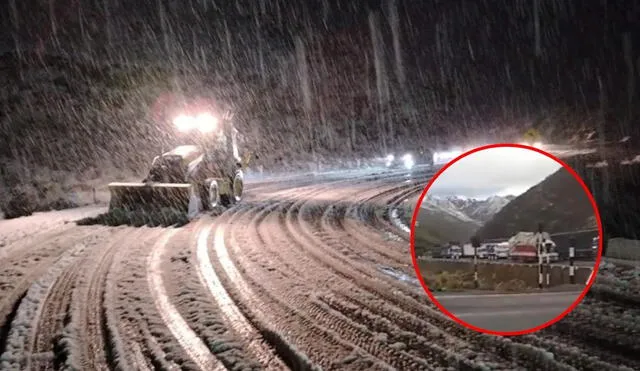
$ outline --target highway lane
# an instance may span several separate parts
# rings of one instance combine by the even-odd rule
[[[478,259],[478,264],[513,264],[525,266],[528,265],[533,265],[537,267],[538,263],[525,263],[514,261],[507,259],[492,260],[484,259]],[[445,258],[419,257],[419,260],[445,261],[456,262],[473,262],[473,258],[457,258],[459,259]],[[574,266],[579,267],[592,267],[596,264],[594,260],[574,260]],[[570,266],[570,262],[567,260],[558,260],[549,264],[552,266],[566,267]]]
[[[446,309],[460,319],[472,325],[485,329],[495,331],[522,331],[543,324],[557,316],[569,307],[581,293],[577,290],[554,292],[520,293],[516,294],[492,294],[471,292],[439,294],[435,297]]]

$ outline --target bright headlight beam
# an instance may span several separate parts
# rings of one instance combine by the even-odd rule
[[[197,116],[196,120],[196,124],[199,130],[204,133],[208,133],[214,131],[217,127],[218,119],[212,115],[208,113],[204,113]]]
[[[454,159],[462,154],[463,152],[459,150],[452,150],[450,151],[446,151],[438,152],[434,153],[434,163],[443,162],[448,162]]]
[[[194,121],[193,117],[185,115],[180,115],[175,118],[174,118],[173,122],[177,129],[182,132],[188,131],[192,129],[194,125]]]
[[[386,162],[385,160],[386,167],[390,167],[392,164],[395,158],[396,157],[392,154],[390,154],[385,157]]]

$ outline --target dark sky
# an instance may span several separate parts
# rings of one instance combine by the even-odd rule
[[[398,89],[407,92],[418,106],[434,95],[448,113],[475,112],[491,115],[504,115],[505,106],[519,116],[535,116],[546,110],[564,107],[581,110],[596,109],[600,106],[600,87],[605,90],[608,104],[612,110],[623,111],[636,96],[627,81],[638,81],[640,40],[638,23],[640,6],[638,0],[599,0],[577,1],[555,0],[438,0],[354,1],[320,0],[292,1],[241,0],[237,1],[179,0],[6,0],[1,11],[3,47],[44,50],[62,49],[69,53],[80,55],[88,52],[164,63],[167,59],[182,65],[189,64],[188,59],[199,53],[208,53],[219,71],[243,70],[244,76],[258,73],[276,75],[278,56],[293,52],[295,36],[299,36],[309,43],[316,39],[328,43],[339,37],[353,40],[351,48],[361,51],[356,58],[373,58],[369,24],[370,10],[378,14],[386,72],[390,80],[397,79],[393,32],[398,31],[402,68],[407,82]],[[346,60],[344,50],[324,51],[324,58],[346,71],[359,62]],[[396,4],[398,24],[393,26],[390,3]],[[624,50],[624,41],[628,39],[628,54]],[[230,48],[233,57],[224,58]]]

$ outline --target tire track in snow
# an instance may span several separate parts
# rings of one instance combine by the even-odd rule
[[[390,287],[385,288],[384,286],[372,284],[363,286],[361,282],[375,282],[376,280],[372,275],[367,279],[367,274],[359,271],[362,275],[347,274],[348,269],[346,264],[344,267],[335,260],[327,260],[321,259],[320,266],[313,270],[314,273],[305,277],[305,281],[312,282],[318,279],[314,277],[319,275],[321,270],[328,270],[334,275],[340,277],[329,290],[335,292],[342,291],[348,291],[350,295],[358,294],[363,288],[373,293],[378,293],[383,291],[394,292]],[[424,349],[420,352],[420,356],[416,356],[417,350],[412,348],[411,344],[421,337],[410,328],[396,329],[397,333],[411,334],[408,341],[394,345],[387,349],[391,349],[398,345],[396,357],[389,358],[387,353],[385,358],[384,345],[375,352],[375,354],[388,362],[396,363],[401,361],[400,353],[406,356],[414,366],[423,369],[429,369],[422,364],[426,359],[430,361],[437,357],[437,349],[430,350]],[[289,232],[289,238],[293,238],[301,246],[305,246],[304,250],[309,259],[317,260],[320,255],[328,257],[335,254],[331,253],[326,249],[319,249],[324,251],[315,251],[327,236],[311,233],[311,235],[319,240],[299,240],[293,235],[300,236],[306,232],[300,231],[300,233]],[[359,321],[359,318],[348,318],[343,311],[333,311],[333,313],[343,318],[340,320],[336,320],[336,323],[349,323],[354,327],[359,325],[368,328],[369,334],[375,335],[376,331],[372,328],[369,323]],[[464,365],[465,361],[453,358],[445,353],[440,359],[440,364],[449,363],[449,364]],[[329,307],[323,304],[323,295],[313,301],[322,307],[329,309]],[[373,307],[371,303],[362,302],[359,307],[363,312],[367,308]],[[356,264],[355,261],[351,261],[351,266],[353,270],[356,265],[361,266],[361,264]],[[304,217],[300,217],[300,219],[296,219],[298,223],[307,224],[303,221]],[[347,327],[343,327],[340,333],[346,335]],[[304,265],[311,267],[317,263],[308,262]],[[384,344],[387,340],[383,340],[380,344]],[[394,337],[389,335],[389,341]],[[366,340],[366,334],[362,336]],[[444,358],[449,361],[443,362]],[[304,277],[306,273],[301,273]],[[427,336],[426,332],[423,335]],[[412,359],[408,357],[415,357]]]
[[[9,324],[7,322],[10,317],[14,316],[20,301],[34,281],[48,270],[53,263],[63,255],[73,243],[89,238],[105,228],[88,229],[72,229],[66,234],[55,234],[56,237],[51,240],[41,239],[31,240],[27,243],[18,242],[20,249],[16,250],[13,254],[1,259],[0,272],[0,338],[0,348],[5,344],[4,338],[8,335],[5,330]]]
[[[525,350],[533,354],[542,356],[545,352],[540,349],[521,344],[513,343],[506,339],[490,337],[483,337],[472,331],[460,328],[433,308],[425,304],[422,296],[418,296],[414,289],[396,282],[385,282],[378,280],[371,267],[356,260],[343,256],[324,245],[325,236],[318,232],[318,223],[311,208],[307,205],[305,200],[296,202],[287,212],[284,230],[288,233],[289,237],[315,260],[333,271],[338,276],[342,276],[374,296],[360,304],[375,311],[389,305],[396,306],[401,311],[397,314],[421,316],[427,315],[431,320],[435,320],[439,327],[446,329],[456,335],[460,341],[467,341],[474,345],[468,350],[484,348],[485,344],[493,346],[503,346],[505,351],[490,355],[490,360],[504,364],[518,365],[531,368],[534,364],[528,355],[515,359],[507,352],[512,349]],[[563,369],[561,364],[552,360],[545,360],[542,365]],[[370,301],[376,297],[381,301],[376,305]],[[414,332],[413,328],[409,327],[404,330]]]
[[[242,273],[231,261],[228,267],[231,275],[232,281],[249,311],[254,313],[279,331],[290,343],[294,343],[296,347],[303,347],[309,356],[314,356],[317,362],[333,369],[344,367],[351,369],[370,369],[375,365],[384,369],[390,369],[383,365],[361,348],[350,341],[339,331],[340,323],[320,323],[317,311],[309,313],[309,306],[304,308],[297,304],[304,303],[293,299],[300,298],[300,291],[290,289],[301,287],[299,280],[290,278],[295,274],[295,269],[285,272],[276,269],[273,265],[283,263],[279,255],[275,254],[276,261],[268,262],[271,258],[266,256],[267,262],[255,261],[250,255],[245,258],[246,254],[255,256],[257,246],[271,250],[280,247],[289,248],[289,246],[274,246],[259,237],[256,232],[249,233],[249,236],[239,236],[238,230],[233,230],[230,246],[235,256],[241,259]],[[247,212],[242,215],[252,217],[250,222],[252,229],[256,228],[256,224],[273,210],[265,209],[257,213]],[[227,249],[222,235],[216,240],[216,248]],[[264,312],[258,308],[270,307],[269,312]],[[295,355],[302,356],[301,352],[294,349]],[[306,364],[311,364],[304,355]],[[305,369],[317,367],[308,365]],[[257,299],[257,291],[262,298]],[[301,369],[302,367],[292,367],[292,369]],[[275,207],[284,207],[276,203]],[[237,213],[232,218],[238,218]]]
[[[30,369],[33,359],[32,349],[34,348],[37,335],[38,326],[44,307],[45,301],[55,284],[58,278],[68,266],[72,264],[80,253],[87,247],[83,244],[77,244],[76,246],[66,251],[47,271],[44,276],[37,280],[29,289],[25,297],[18,308],[16,316],[11,325],[12,326],[8,336],[7,346],[5,351],[0,357],[0,368],[3,370],[21,370]]]
[[[253,326],[240,310],[224,287],[213,267],[209,254],[208,245],[209,237],[213,227],[209,226],[200,232],[197,243],[197,270],[203,284],[213,296],[221,309],[223,315],[238,334],[242,336],[243,340],[249,344],[249,349],[255,354],[258,359],[267,360],[271,368],[278,369],[286,369],[285,362],[292,368],[303,365],[307,362],[306,357],[300,357],[297,351],[292,350],[290,346],[273,331],[267,330],[266,336]],[[239,273],[235,268],[224,245],[224,236],[221,227],[217,228],[214,239],[214,247],[219,261],[226,273],[236,285],[243,285],[243,281],[238,280]],[[261,341],[265,338],[271,339],[277,352],[282,359],[281,361],[269,346]],[[258,317],[265,319],[264,314],[256,307]],[[243,286],[241,290],[246,293],[248,288]]]
[[[106,292],[108,276],[119,248],[126,245],[127,240],[140,241],[141,236],[145,242],[155,236],[142,229],[135,229],[132,233],[128,227],[121,227],[114,230],[114,234],[104,248],[97,248],[95,253],[88,254],[81,264],[82,272],[78,278],[78,285],[72,293],[69,322],[64,329],[59,344],[64,357],[64,367],[71,370],[82,369],[100,369],[108,366],[113,369],[130,369],[133,367],[127,362],[122,344],[123,338],[116,328],[117,326],[109,316],[107,307],[112,305]],[[136,349],[133,349],[136,369],[143,369],[145,364],[136,358]]]
[[[339,313],[331,310],[316,299],[318,295],[317,291],[337,289],[334,284],[345,287],[352,287],[346,282],[337,282],[333,279],[325,280],[328,275],[308,260],[308,256],[301,254],[301,249],[282,234],[280,229],[281,213],[289,209],[292,202],[276,205],[279,211],[263,210],[253,216],[251,212],[245,213],[249,219],[250,231],[237,229],[233,235],[231,245],[245,272],[250,273],[251,277],[247,276],[263,292],[268,296],[277,298],[276,302],[312,324],[309,328],[298,327],[292,328],[296,323],[291,317],[277,322],[287,325],[285,330],[321,362],[330,368],[369,369],[373,367],[392,369],[394,365],[401,369],[412,365],[421,369],[429,369],[423,360],[401,350],[387,347],[375,340],[376,335],[360,324],[350,321]],[[337,349],[327,351],[327,347],[330,343]],[[238,220],[237,224],[245,226],[247,222]],[[351,189],[345,193],[358,192]],[[253,246],[263,246],[257,250]],[[239,276],[238,280],[247,280]]]
[[[32,367],[39,370],[51,370],[56,362],[56,337],[62,332],[67,315],[72,302],[72,293],[77,283],[77,278],[80,272],[78,261],[68,266],[56,279],[42,306],[43,306],[42,313],[38,322],[33,341],[33,346],[32,353],[46,355],[45,357],[39,357],[34,360]],[[84,251],[82,255],[87,255]],[[79,256],[77,260],[82,260]]]
[[[203,370],[222,371],[226,369],[218,359],[212,354],[208,348],[197,335],[189,326],[169,300],[162,277],[161,264],[161,260],[166,244],[178,231],[176,228],[169,231],[154,244],[152,252],[149,257],[147,275],[149,288],[153,296],[154,301],[159,312],[163,320],[175,338],[193,361]]]

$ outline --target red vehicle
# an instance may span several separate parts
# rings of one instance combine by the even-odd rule
[[[519,232],[509,240],[509,245],[511,246],[510,257],[512,261],[521,262],[533,263],[538,262],[537,237],[535,232]],[[550,261],[558,261],[558,253],[555,251],[556,245],[551,239],[548,233],[543,232],[542,237],[544,243],[548,244],[549,254]]]
[[[517,262],[528,263],[532,263],[538,261],[537,247],[535,245],[525,244],[516,244],[512,249],[510,255],[512,260]]]

